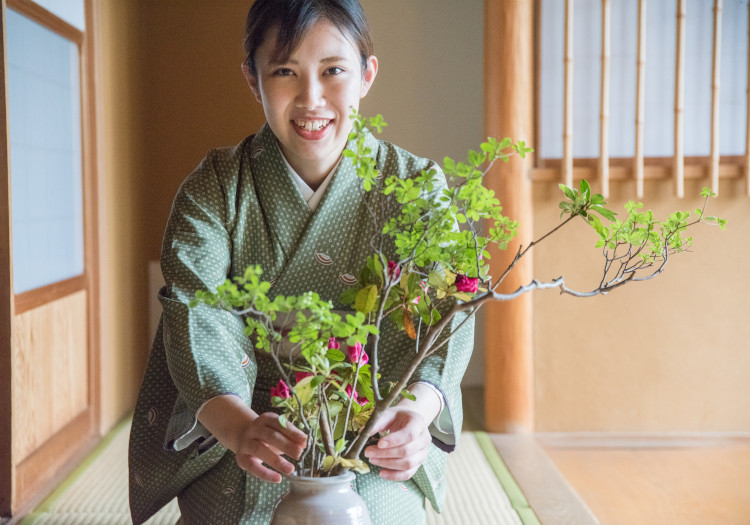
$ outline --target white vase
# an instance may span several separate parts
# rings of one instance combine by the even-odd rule
[[[355,476],[353,472],[348,471],[338,476],[321,478],[311,477],[289,476],[290,489],[279,501],[276,507],[270,525],[372,525],[364,500],[354,490],[351,484]]]

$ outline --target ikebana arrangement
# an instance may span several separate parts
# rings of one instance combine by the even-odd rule
[[[391,215],[370,209],[377,233],[371,240],[372,251],[354,283],[338,300],[352,309],[344,315],[335,312],[333,304],[312,291],[296,296],[271,296],[271,283],[263,279],[261,267],[251,266],[213,291],[197,291],[191,306],[203,303],[230,310],[245,320],[245,335],[272,357],[282,378],[272,390],[272,403],[280,412],[282,425],[295,425],[308,435],[307,447],[296,467],[299,475],[324,478],[349,470],[364,473],[370,468],[361,455],[382,412],[403,397],[413,396],[405,389],[418,365],[448,342],[455,332],[488,301],[507,301],[534,290],[556,288],[562,293],[583,297],[605,294],[624,285],[653,278],[662,272],[671,256],[690,248],[693,238],[684,236],[687,229],[700,223],[726,227],[726,220],[704,214],[712,190],[703,188],[704,205],[693,213],[678,210],[660,222],[639,203],[629,202],[621,219],[609,209],[602,195],[593,193],[584,179],[577,188],[561,185],[560,224],[526,246],[520,246],[514,258],[498,277],[489,274],[490,244],[505,250],[516,234],[517,223],[504,215],[498,198],[482,183],[494,163],[533,151],[522,141],[489,139],[476,151],[470,151],[467,163],[444,158],[443,171],[449,184],[446,188],[436,169],[427,170],[411,180],[378,172],[364,140],[369,128],[380,132],[386,124],[380,115],[366,119],[354,112],[350,148],[343,153],[354,161],[363,192],[382,192],[399,211]],[[532,281],[509,294],[496,292],[498,287],[529,250],[577,218],[589,224],[597,236],[596,248],[602,251],[603,263],[598,282],[590,291],[575,291],[566,286],[563,276],[548,282]],[[378,346],[385,323],[392,323],[413,342],[411,363],[397,382],[380,382]]]

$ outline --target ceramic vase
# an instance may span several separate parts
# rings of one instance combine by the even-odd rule
[[[319,478],[313,477],[289,476],[290,486],[289,491],[282,497],[276,507],[270,525],[371,525],[368,511],[364,501],[354,490],[352,484],[355,476],[353,472],[348,471],[338,476]]]

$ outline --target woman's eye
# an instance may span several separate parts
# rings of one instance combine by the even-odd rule
[[[293,75],[293,71],[291,69],[287,68],[282,68],[275,70],[273,73],[274,76],[288,76]]]
[[[341,67],[333,66],[335,67],[330,67],[326,69],[326,74],[329,75],[337,75],[343,72],[344,71]]]

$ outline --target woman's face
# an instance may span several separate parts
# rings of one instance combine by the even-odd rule
[[[308,32],[286,62],[276,64],[272,59],[276,38],[276,29],[269,30],[265,40],[256,52],[255,59],[257,75],[253,76],[244,64],[243,71],[257,100],[262,103],[267,121],[280,143],[281,149],[287,160],[304,180],[314,183],[320,182],[338,160],[346,144],[352,125],[349,118],[352,108],[358,109],[360,99],[365,96],[374,80],[377,70],[377,60],[374,56],[368,57],[368,66],[363,75],[359,52],[340,30],[326,20],[319,20]]]

